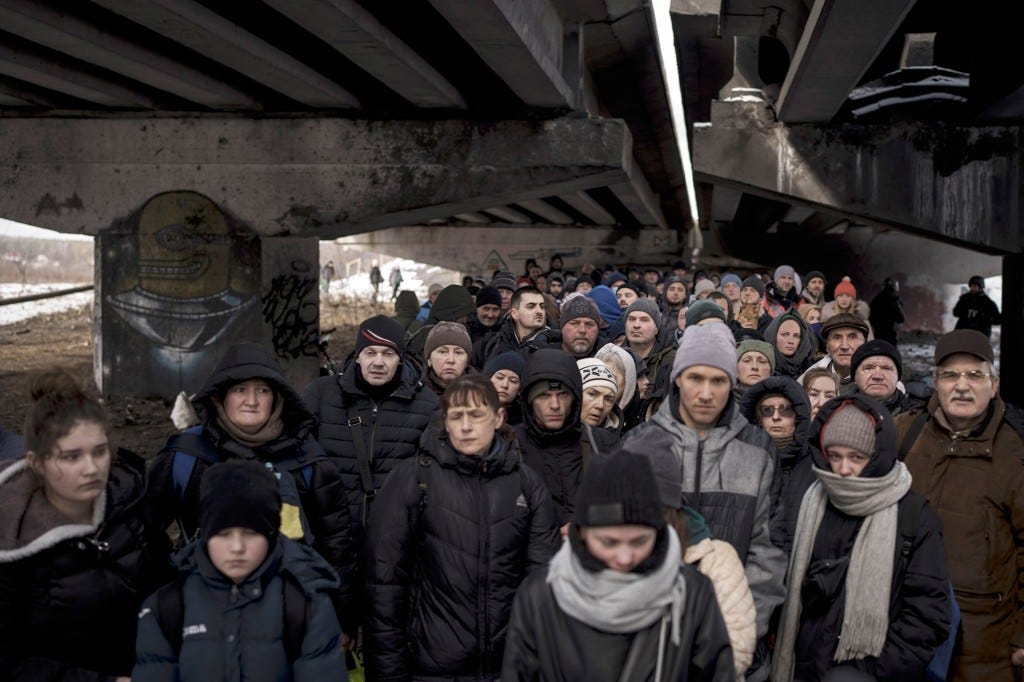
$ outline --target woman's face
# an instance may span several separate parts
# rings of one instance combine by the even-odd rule
[[[738,362],[737,369],[737,381],[744,386],[752,386],[771,375],[771,366],[769,360],[761,353],[757,351],[748,351],[742,355]]]
[[[825,454],[832,472],[843,477],[859,477],[869,461],[869,456],[848,446],[834,445],[829,447]]]
[[[449,344],[439,346],[432,351],[428,359],[428,366],[432,369],[442,385],[445,386],[464,373],[468,365],[469,357],[465,349],[460,346]]]
[[[500,408],[496,411],[487,404],[475,401],[467,405],[451,405],[446,410],[444,419],[445,428],[452,446],[456,451],[468,456],[482,456],[489,452],[493,444],[496,431],[503,423],[504,409]]]
[[[653,551],[657,534],[656,530],[648,526],[638,525],[580,527],[580,536],[589,552],[614,572],[628,573],[650,556]]]
[[[274,400],[274,391],[269,383],[260,379],[252,379],[231,386],[226,392],[223,404],[225,414],[227,418],[236,428],[245,433],[252,434],[256,433],[266,425],[270,418]]]
[[[847,310],[850,306],[854,298],[848,294],[836,294],[835,300],[836,304],[840,309]]]
[[[792,357],[796,352],[799,347],[802,335],[800,326],[795,320],[787,319],[779,327],[776,335],[775,344],[781,354],[787,357]]]
[[[785,397],[776,395],[765,398],[757,407],[760,426],[775,440],[791,438],[795,431],[795,414],[792,404]]]
[[[111,456],[107,433],[100,423],[78,421],[74,424],[68,434],[56,441],[54,451],[50,457],[42,458],[30,452],[29,460],[35,470],[42,476],[47,497],[58,509],[65,510],[76,509],[87,510],[104,489],[108,480],[111,463]]]
[[[815,418],[819,409],[823,404],[837,395],[836,381],[826,376],[815,378],[807,388],[807,392],[811,407],[811,420]]]
[[[495,371],[490,380],[498,394],[500,400],[503,405],[508,405],[512,403],[518,395],[520,387],[520,378],[514,371],[505,369]]]
[[[581,412],[581,420],[591,426],[595,427],[602,425],[614,407],[616,395],[611,388],[600,386],[591,386],[584,389],[583,394]]]
[[[817,308],[810,309],[805,317],[806,322],[810,325],[817,323],[821,321],[821,310]]]
[[[587,280],[583,280],[578,282],[575,288],[575,291],[585,294],[593,289],[593,285],[591,281]]]

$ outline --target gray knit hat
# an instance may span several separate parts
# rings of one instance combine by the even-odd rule
[[[685,321],[686,327],[696,326],[702,321],[709,318],[718,318],[723,322],[727,322],[727,317],[725,311],[715,301],[706,299],[696,301],[689,306],[685,315]]]
[[[517,288],[515,277],[513,273],[506,271],[497,271],[494,276],[491,282],[491,285],[498,289],[507,289],[514,292]]]
[[[720,369],[728,375],[732,384],[736,383],[737,364],[735,339],[726,325],[712,324],[713,325],[686,327],[674,359],[670,378],[673,382],[680,373],[691,366],[704,365]]]
[[[749,352],[757,352],[766,357],[770,365],[773,375],[775,371],[775,358],[774,347],[766,341],[762,341],[752,338],[748,338],[739,343],[736,350],[736,358],[737,362],[741,359],[743,355]]]
[[[442,321],[435,324],[431,329],[426,339],[424,347],[424,357],[428,358],[435,349],[444,345],[454,345],[463,348],[468,355],[472,350],[472,343],[468,332],[465,326],[456,322]]]
[[[586,317],[595,321],[599,327],[602,325],[602,320],[598,306],[593,300],[585,296],[581,295],[572,298],[563,303],[560,310],[560,326],[564,327],[571,320],[582,317]]]
[[[787,276],[795,278],[796,274],[795,270],[792,266],[786,265],[780,265],[775,269],[773,280],[777,281],[780,276]]]
[[[821,448],[825,453],[831,446],[838,445],[849,447],[870,457],[874,454],[875,446],[875,425],[871,418],[864,412],[853,404],[846,404],[835,410],[821,429]]]
[[[638,299],[628,306],[623,314],[623,322],[627,321],[630,313],[635,312],[642,312],[648,314],[657,326],[660,326],[662,322],[662,314],[657,304],[653,301],[649,299]]]

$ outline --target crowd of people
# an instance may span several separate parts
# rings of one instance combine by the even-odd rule
[[[423,304],[392,275],[395,314],[363,319],[346,361],[300,390],[290,385],[270,348],[252,342],[231,346],[204,384],[174,408],[175,431],[157,454],[114,451],[103,402],[59,368],[35,376],[22,436],[0,433],[0,677],[15,680],[346,680],[360,675],[369,680],[778,680],[1011,680],[1024,669],[1024,418],[1001,399],[989,333],[998,313],[962,315],[975,325],[939,337],[929,378],[905,382],[897,335],[903,319],[896,281],[866,304],[849,276],[830,286],[823,273],[778,266],[771,277],[656,268],[566,270],[556,255],[545,270],[531,259],[520,276],[507,271],[431,289]],[[989,310],[976,295],[963,308]]]

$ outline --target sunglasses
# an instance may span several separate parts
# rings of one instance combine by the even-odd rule
[[[793,415],[795,411],[792,405],[785,404],[775,406],[763,405],[758,408],[758,411],[761,417],[766,418],[772,418],[776,411],[783,417],[788,417]]]

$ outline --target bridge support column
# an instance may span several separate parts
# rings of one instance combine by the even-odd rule
[[[1001,309],[1002,317],[1000,344],[1000,395],[1007,401],[1024,407],[1024,385],[1021,380],[1024,375],[1024,358],[1019,351],[1024,347],[1024,253],[1003,256],[1003,297]]]
[[[170,398],[182,390],[191,393],[199,389],[231,344],[244,341],[262,342],[273,348],[289,380],[300,390],[317,371],[315,337],[318,330],[318,241],[314,238],[260,238],[253,226],[246,225],[202,194],[190,191],[171,191],[155,195],[99,233],[96,240],[95,350],[94,364],[97,384],[105,395],[161,395]]]

